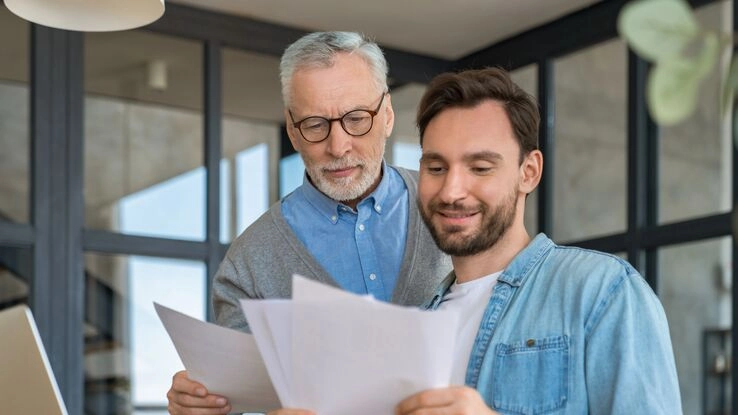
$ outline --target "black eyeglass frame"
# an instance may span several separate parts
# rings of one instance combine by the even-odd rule
[[[379,103],[375,110],[361,109],[355,109],[348,112],[339,117],[331,119],[319,116],[309,116],[298,121],[295,121],[293,115],[289,109],[288,110],[292,123],[293,127],[297,128],[304,140],[310,143],[319,143],[325,141],[330,135],[332,128],[333,122],[338,121],[344,131],[353,137],[360,137],[366,135],[372,130],[374,118],[379,112],[385,97],[390,91],[384,91],[381,96],[380,102]],[[365,112],[370,114],[371,118],[369,127],[366,132],[359,134],[353,134],[347,130],[344,124],[344,118],[351,114],[356,112]],[[310,119],[317,119],[315,118],[327,121],[328,127],[325,137],[319,140],[313,141],[310,140],[306,137],[301,128],[302,123]]]

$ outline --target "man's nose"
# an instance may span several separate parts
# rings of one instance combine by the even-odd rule
[[[327,150],[329,154],[336,158],[342,157],[352,150],[353,137],[344,130],[339,120],[333,120],[331,123],[331,127],[328,138],[327,137],[328,145]]]
[[[467,196],[468,192],[466,186],[466,181],[463,173],[455,169],[449,169],[446,175],[444,176],[442,185],[438,196],[441,201],[451,204],[457,201],[462,200]]]

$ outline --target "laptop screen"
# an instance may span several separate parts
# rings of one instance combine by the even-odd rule
[[[25,305],[19,305],[0,311],[0,413],[7,414],[35,414],[68,415],[38,332],[31,310]]]

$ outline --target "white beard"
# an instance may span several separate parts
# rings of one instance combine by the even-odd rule
[[[355,200],[365,195],[379,177],[382,164],[382,157],[379,157],[374,160],[364,160],[356,158],[352,156],[348,156],[322,165],[316,165],[308,163],[303,157],[303,159],[308,175],[317,189],[332,199],[339,201],[348,201]],[[358,177],[347,177],[336,179],[326,177],[323,170],[327,169],[331,170],[343,168],[349,166],[360,166],[360,173]],[[385,140],[382,140],[380,155],[384,154]]]

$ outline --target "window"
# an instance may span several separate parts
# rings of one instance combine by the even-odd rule
[[[285,157],[280,160],[280,175],[279,173],[280,181],[280,199],[293,191],[302,184],[304,175],[304,164],[299,154],[292,154],[292,155]]]
[[[627,84],[626,47],[622,41],[617,39],[602,43],[556,60],[554,67],[555,113],[554,186],[553,237],[559,242],[625,231],[626,226],[626,179],[627,175],[626,142],[626,102]]]
[[[202,84],[202,46],[195,42],[137,31],[90,33],[85,35],[85,224],[89,228],[141,235],[199,240],[204,240],[205,185],[203,165]],[[150,220],[141,226],[127,226],[122,223],[121,203],[145,203],[148,208],[144,214]],[[187,222],[190,226],[186,230],[174,222]]]
[[[520,87],[533,97],[537,97],[537,75],[538,73],[536,65],[530,65],[511,72],[510,74],[513,81]],[[526,200],[526,204],[524,216],[524,224],[529,235],[535,235],[538,231],[538,226],[537,197],[538,191],[536,190],[529,194]],[[546,164],[544,159],[544,169]]]
[[[684,413],[728,413],[729,402],[721,402],[721,393],[729,392],[731,374],[729,369],[730,351],[729,344],[733,302],[731,296],[732,275],[731,268],[731,239],[727,237],[717,239],[662,248],[659,253],[660,280],[659,293],[667,315],[679,378]]]
[[[112,414],[142,414],[166,413],[166,394],[171,384],[172,374],[184,368],[171,342],[153,307],[154,301],[199,319],[204,319],[206,307],[205,297],[206,277],[204,264],[198,262],[160,258],[116,255],[105,255],[90,253],[85,256],[86,303],[85,336],[85,407],[87,413]]]
[[[408,84],[391,91],[391,98],[394,115],[394,125],[392,134],[387,143],[385,158],[392,164],[414,170],[418,170],[420,157],[422,153],[416,122],[416,116],[419,104],[425,89],[425,85],[417,84]]]
[[[0,246],[0,309],[8,308],[21,303],[28,303],[30,292],[30,281],[32,277],[32,257],[31,250]]]
[[[279,141],[280,123],[284,120],[277,58],[225,48],[223,52],[223,96],[222,145],[223,151],[221,183],[221,242],[228,243],[263,213],[277,197],[277,168],[279,157]]]
[[[422,156],[422,150],[418,144],[413,144],[405,142],[395,142],[393,145],[393,161],[392,165],[414,170],[418,170],[420,157]]]
[[[29,89],[29,24],[14,15],[0,4],[0,221],[28,223],[30,214],[29,175],[30,157],[29,110],[30,106]]]
[[[733,145],[730,135],[729,122],[725,122],[719,109],[720,83],[724,74],[716,70],[702,85],[695,113],[682,123],[661,129],[659,157],[659,222],[670,222],[727,211],[731,210],[732,168],[731,156]],[[732,9],[730,2],[717,2],[697,9],[700,25],[730,33]]]

